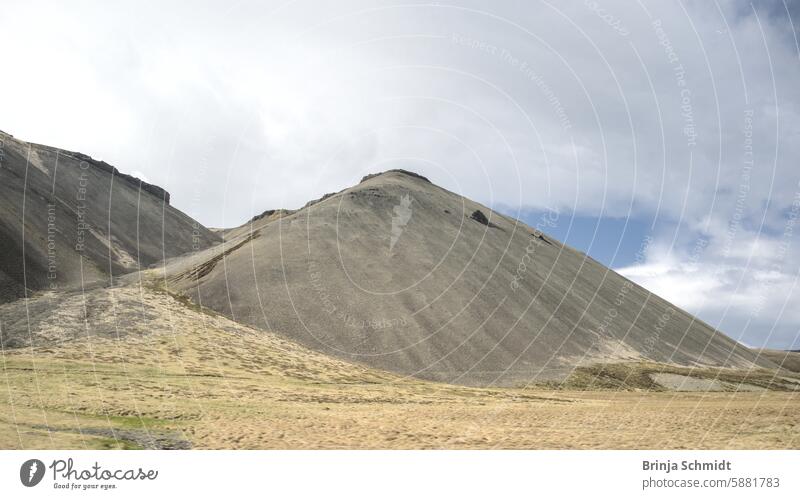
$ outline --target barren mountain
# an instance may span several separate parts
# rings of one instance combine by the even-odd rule
[[[109,276],[133,272],[167,258],[208,247],[221,238],[169,204],[169,194],[162,189],[120,172],[106,163],[82,154],[24,142],[0,131],[0,304],[26,295],[25,286],[30,290],[67,288],[98,280],[107,281]]]
[[[317,351],[398,374],[465,385],[514,385],[565,378],[576,368],[609,363],[646,361],[689,366],[750,368],[776,365],[581,253],[524,224],[439,187],[420,175],[400,170],[367,176],[356,186],[309,203],[300,210],[269,210],[240,227],[213,232],[170,205],[167,192],[82,154],[24,142],[4,134],[0,168],[0,299],[7,302],[36,290],[96,286],[164,260],[168,290],[189,296],[198,304],[256,328],[272,331]],[[46,311],[66,299],[94,314],[92,301],[65,292],[3,311],[3,341],[7,347],[67,341],[38,336],[39,320],[52,321]],[[116,334],[128,334],[128,327],[114,328]],[[114,307],[137,307],[136,303],[120,303]]]
[[[773,363],[581,253],[528,226],[435,185],[423,177],[401,170],[366,177],[358,185],[309,204],[295,212],[268,212],[241,227],[224,232],[226,242],[188,257],[175,259],[166,266],[170,290],[187,294],[196,302],[242,322],[278,333],[321,352],[400,374],[453,383],[473,385],[512,385],[565,377],[576,367],[599,363],[651,361],[689,366],[775,367]]]

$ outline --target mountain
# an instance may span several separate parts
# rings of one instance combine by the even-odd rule
[[[208,247],[220,241],[220,237],[169,204],[169,192],[120,172],[110,165],[82,154],[19,140],[0,131],[0,303],[12,301],[35,290],[70,288],[132,272],[165,259]]]
[[[510,385],[564,378],[577,367],[601,363],[650,361],[688,366],[771,367],[775,365],[694,317],[543,232],[437,186],[418,174],[397,170],[365,177],[358,185],[309,203],[298,211],[269,211],[239,228],[224,231],[224,243],[167,263],[165,270],[170,291],[187,295],[195,302],[243,323],[275,332],[315,350],[372,367],[419,378],[468,385]],[[544,218],[540,229],[553,221]]]
[[[680,365],[743,368],[776,367],[767,356],[748,349],[690,315],[541,231],[554,221],[544,217],[535,229],[437,186],[418,174],[397,170],[367,176],[357,185],[310,202],[300,210],[268,210],[240,227],[212,231],[170,205],[169,193],[83,154],[30,143],[0,133],[0,302],[10,302],[40,290],[67,292],[47,295],[52,302],[90,285],[135,282],[139,271],[161,263],[169,292],[186,295],[197,304],[245,324],[275,333],[321,353],[402,375],[465,385],[514,385],[565,378],[578,367],[621,362],[656,362]],[[6,308],[4,324],[7,347],[28,345],[23,332],[31,327],[30,305],[24,309]],[[47,318],[46,307],[36,317]]]

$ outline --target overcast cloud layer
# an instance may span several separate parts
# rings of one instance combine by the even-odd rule
[[[546,208],[573,215],[646,221],[651,230],[642,236],[640,257],[619,271],[747,344],[797,348],[800,326],[799,255],[795,222],[800,211],[800,53],[795,29],[800,13],[796,2],[690,2],[579,0],[571,2],[439,2],[436,6],[387,1],[339,2],[131,2],[128,9],[106,9],[103,2],[61,3],[5,2],[0,24],[3,60],[1,129],[24,139],[85,152],[170,190],[174,204],[209,226],[235,226],[268,208],[297,208],[309,200],[356,183],[365,173],[399,167],[418,171],[442,186],[521,217]]]

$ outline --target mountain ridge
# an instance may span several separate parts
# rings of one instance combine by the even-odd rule
[[[39,150],[47,150],[51,152],[55,152],[80,161],[84,161],[92,166],[124,180],[133,186],[151,194],[169,204],[170,202],[170,193],[165,189],[159,186],[145,181],[132,175],[122,172],[115,167],[105,161],[92,158],[91,156],[80,152],[63,149],[43,144],[25,141],[16,138],[11,134],[0,130],[0,139],[10,140],[14,140],[28,144],[32,148]]]
[[[147,267],[165,259],[209,247],[219,242],[221,238],[187,215],[169,204],[169,193],[162,188],[121,172],[107,163],[84,154],[20,140],[4,132],[0,136],[2,155],[0,159],[0,286],[0,302],[12,301],[43,289],[53,290],[80,286],[96,282],[113,282],[113,278]]]
[[[588,257],[538,230],[440,187],[412,172],[392,170],[366,176],[360,183],[307,204],[304,208],[257,224],[244,224],[221,245],[170,263],[164,268],[171,290],[186,294],[203,306],[253,326],[273,330],[307,346],[341,358],[396,373],[439,381],[474,385],[527,383],[550,378],[564,378],[577,366],[593,363],[644,360],[679,364],[739,367],[775,367],[772,363],[695,318]],[[191,269],[212,260],[219,262],[197,279],[191,279]],[[257,238],[241,243],[248,234]]]

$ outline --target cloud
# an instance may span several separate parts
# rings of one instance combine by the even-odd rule
[[[700,317],[713,326],[751,346],[782,348],[797,348],[800,344],[800,314],[793,305],[800,300],[800,290],[796,274],[765,270],[757,267],[743,268],[733,264],[710,263],[686,264],[671,258],[664,259],[652,258],[644,265],[620,269],[620,273],[684,309]]]
[[[16,96],[4,111],[4,126],[17,134],[102,155],[127,170],[138,169],[157,181],[169,182],[176,203],[189,193],[179,179],[191,172],[196,160],[188,144],[217,140],[221,164],[215,170],[233,169],[224,184],[230,190],[253,189],[250,178],[256,168],[303,174],[308,180],[290,190],[273,185],[290,179],[281,176],[253,193],[257,203],[266,207],[282,201],[296,206],[330,188],[344,185],[371,165],[395,158],[422,158],[412,166],[473,198],[531,207],[557,206],[582,213],[623,216],[632,211],[657,211],[659,216],[700,218],[734,200],[742,161],[746,113],[752,112],[753,143],[758,163],[750,181],[749,204],[757,211],[768,198],[774,211],[786,206],[792,190],[774,179],[796,175],[792,159],[798,154],[797,50],[785,37],[787,23],[772,2],[759,12],[736,3],[657,4],[632,8],[628,1],[585,1],[569,5],[500,3],[488,11],[480,2],[430,6],[348,1],[324,8],[276,3],[220,8],[183,4],[163,10],[154,2],[117,14],[90,2],[78,8],[11,2],[0,37],[22,49],[10,52],[8,62],[18,76],[2,80],[3,94]],[[246,218],[250,203],[228,204],[229,219]],[[222,216],[217,208],[197,207],[193,214],[209,222]],[[215,192],[217,202],[230,193]]]
[[[800,189],[797,196],[785,218],[783,229],[778,235],[768,235],[729,224],[727,230],[703,233],[679,232],[677,237],[686,240],[666,244],[667,237],[656,238],[656,242],[647,247],[644,260],[617,270],[623,275],[690,312],[694,313],[713,326],[752,346],[780,348],[800,348],[800,312],[794,304],[800,302],[800,256],[796,249],[796,232],[800,226]]]
[[[301,206],[308,200],[352,184],[366,173],[398,166],[416,170],[445,187],[488,204],[527,210],[550,208],[600,219],[630,217],[676,228],[652,234],[664,252],[627,271],[675,299],[718,292],[715,303],[751,299],[759,288],[723,278],[738,270],[769,289],[784,289],[797,273],[796,260],[784,258],[779,286],[770,284],[771,256],[786,239],[782,235],[798,188],[800,147],[800,53],[794,28],[799,18],[795,4],[770,1],[638,2],[615,0],[496,2],[462,1],[439,5],[355,0],[340,2],[248,2],[222,7],[218,2],[137,2],[126,9],[107,9],[101,1],[74,5],[13,1],[4,4],[0,35],[8,77],[0,79],[4,105],[0,127],[20,137],[98,155],[124,171],[137,171],[171,192],[173,203],[210,226],[233,226],[268,208]],[[693,268],[684,262],[697,236],[708,239],[715,250],[703,252]],[[751,334],[770,329],[766,311]],[[785,332],[793,327],[786,313],[779,316]],[[659,277],[645,273],[668,265]],[[796,251],[796,237],[791,236],[788,251]]]

